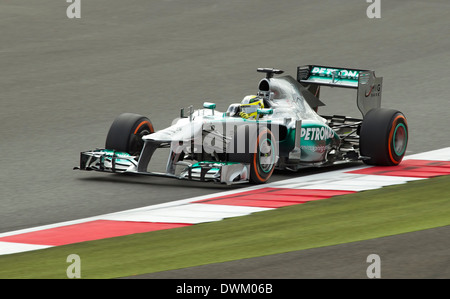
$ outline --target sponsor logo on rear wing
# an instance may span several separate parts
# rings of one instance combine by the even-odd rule
[[[365,72],[369,70],[342,68],[323,66],[305,65],[307,66],[298,66],[297,80],[301,83],[312,83],[322,85],[351,88],[358,88],[358,84],[359,76],[360,72]]]
[[[370,70],[357,69],[310,65],[304,65],[297,68],[297,81],[305,86],[310,85],[308,88],[312,86],[322,86],[339,87],[357,89],[357,105],[363,116],[371,109],[381,107],[382,77],[376,77],[374,71]],[[319,94],[317,90],[315,94]]]

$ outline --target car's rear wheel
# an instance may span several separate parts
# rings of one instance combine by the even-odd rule
[[[125,152],[133,155],[137,155],[141,152],[144,143],[142,139],[143,136],[153,133],[154,129],[152,124],[148,118],[138,114],[130,113],[123,113],[116,118],[112,124],[107,135],[105,146],[106,149],[112,149],[121,152]]]
[[[406,117],[399,111],[391,109],[377,108],[369,111],[365,116],[362,123],[360,131],[360,155],[368,158],[363,161],[367,164],[372,165],[394,166],[399,164],[402,160],[406,151],[408,140],[408,127]]]
[[[228,155],[228,161],[246,163],[250,164],[250,183],[261,184],[267,182],[273,173],[275,166],[278,151],[277,150],[277,143],[274,134],[266,127],[258,129],[256,136],[250,136],[243,134],[236,134],[234,139],[234,147]],[[244,143],[245,147],[236,146],[241,142]],[[237,141],[236,136],[245,137]],[[244,152],[238,152],[242,148]]]

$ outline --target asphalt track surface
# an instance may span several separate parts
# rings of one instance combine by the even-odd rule
[[[298,65],[315,64],[374,69],[377,75],[384,77],[382,106],[399,109],[407,115],[410,132],[408,155],[449,146],[450,106],[447,92],[450,64],[449,18],[450,4],[447,0],[417,1],[412,0],[381,1],[381,19],[369,19],[366,14],[368,3],[362,0],[272,1],[242,1],[172,0],[160,1],[132,0],[128,1],[110,0],[81,1],[81,19],[68,19],[65,12],[69,4],[65,1],[0,0],[0,160],[0,232],[4,232],[98,215],[237,188],[213,184],[195,183],[152,177],[132,177],[76,172],[71,169],[77,165],[80,151],[102,147],[110,124],[117,115],[124,112],[134,112],[149,116],[156,129],[167,127],[179,113],[179,108],[192,105],[199,108],[205,100],[216,102],[218,110],[224,111],[230,103],[239,102],[245,95],[255,93],[261,75],[256,73],[256,67],[277,67],[294,76]],[[360,116],[355,103],[356,93],[347,90],[324,89],[321,96],[326,105],[320,113]],[[335,248],[323,248],[305,253],[320,273],[325,273],[328,263],[321,263],[320,252],[333,256]],[[272,180],[302,176],[311,172],[277,173]],[[430,243],[442,242],[441,235],[431,232],[422,237]],[[435,266],[434,255],[428,251],[422,259]],[[448,269],[434,272],[433,277],[449,277]],[[154,162],[154,168],[165,167],[165,156]],[[373,241],[386,245],[397,239],[393,237]],[[259,273],[268,265],[262,262],[260,267],[247,268]],[[296,253],[285,254],[286,262],[297,259]],[[237,261],[238,268],[246,265],[244,261]],[[428,266],[419,264],[416,273]],[[341,273],[343,278],[351,273]]]

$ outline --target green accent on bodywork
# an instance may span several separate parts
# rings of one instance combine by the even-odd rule
[[[358,82],[358,80],[347,79],[335,78],[334,84],[335,83],[342,83],[357,84]],[[329,77],[313,76],[312,75],[309,79],[309,80],[319,82],[323,81],[325,83],[329,83]]]
[[[321,141],[326,141],[326,145],[330,143],[334,140],[338,143],[339,137],[336,132],[327,126],[322,124],[316,123],[303,123],[302,128],[301,145],[312,145],[316,144]],[[295,128],[288,128],[287,136],[283,142],[287,143],[286,146],[288,146],[292,149],[295,145]],[[323,130],[320,129],[323,128]]]
[[[203,107],[209,109],[214,109],[216,108],[216,104],[214,103],[208,102],[204,102]]]
[[[267,108],[263,109],[257,109],[257,113],[263,115],[269,115],[273,114],[273,109],[271,108]]]
[[[228,165],[239,164],[241,163],[235,162],[227,162],[209,161],[201,161],[197,163],[196,163],[191,166],[193,168],[199,168],[203,166],[200,164],[211,164],[221,166]]]
[[[336,132],[332,129],[324,124],[318,123],[310,123],[304,122],[302,124],[301,145],[304,145],[304,142],[317,141],[326,141],[328,142],[334,139],[339,141],[339,137]]]
[[[335,145],[339,144],[340,140],[339,137],[334,130],[322,123],[309,121],[304,121],[302,124],[302,129],[300,142],[301,156],[301,160],[306,162],[321,161],[324,157],[325,153]],[[288,128],[287,134],[286,138],[279,143],[279,152],[281,156],[290,154],[288,153],[293,150],[295,146],[295,128]]]
[[[111,158],[114,154],[117,157],[122,158],[120,157],[127,158],[132,157],[129,153],[123,152],[114,151],[114,150],[105,149],[103,150],[98,151],[107,155],[107,156],[111,156]]]
[[[311,71],[311,76],[307,79],[314,81],[327,81],[333,80],[329,83],[343,83],[358,84],[359,75],[360,71],[358,70],[342,69],[336,68],[320,67],[314,66]]]
[[[101,150],[95,151],[103,154],[105,154],[99,159],[103,162],[105,158],[110,159],[112,159],[114,156],[115,158],[115,162],[120,163],[130,163],[130,159],[134,157],[128,153],[124,152],[120,152],[108,149],[103,149],[105,150]]]

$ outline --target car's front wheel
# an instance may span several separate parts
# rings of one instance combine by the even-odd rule
[[[128,153],[132,155],[137,155],[141,152],[144,143],[142,139],[143,136],[153,133],[154,129],[152,124],[148,118],[134,113],[123,113],[114,120],[108,132],[105,144],[105,148]]]
[[[248,136],[248,134],[236,134],[234,140],[235,146],[231,147],[231,152],[227,154],[229,161],[236,162],[246,163],[250,164],[250,182],[256,184],[261,184],[267,182],[272,175],[274,171],[278,152],[276,140],[274,134],[266,127],[258,129],[256,136]],[[243,139],[239,141],[238,136]]]

